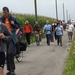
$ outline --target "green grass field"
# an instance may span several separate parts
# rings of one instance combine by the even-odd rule
[[[64,75],[75,75],[75,35],[74,33],[74,37],[71,48],[67,50],[70,50],[69,56],[67,62],[66,63],[66,67],[64,71]]]

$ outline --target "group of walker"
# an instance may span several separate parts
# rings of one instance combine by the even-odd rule
[[[7,67],[8,73],[7,71],[6,75],[15,75],[15,70],[14,55],[14,47],[16,47],[16,57],[18,57],[20,53],[20,41],[19,41],[22,36],[21,37],[22,32],[20,33],[21,30],[20,25],[17,21],[16,18],[11,15],[10,15],[8,7],[3,7],[2,12],[3,10],[3,15],[4,16],[0,17],[0,75],[4,75],[3,68],[4,70],[5,59],[7,62]],[[63,29],[65,32],[67,27],[68,35],[69,42],[72,42],[72,37],[74,29],[74,22],[71,24],[69,21],[70,25],[67,26],[67,23],[65,21],[61,22],[62,21],[56,22],[55,20],[53,24],[49,23],[49,22],[47,19],[45,26],[44,24],[43,30],[41,27],[38,22],[38,21],[36,22],[33,28],[32,27],[28,21],[28,19],[25,23],[24,28],[23,26],[23,31],[25,35],[27,42],[29,48],[30,46],[30,37],[32,33],[35,33],[36,36],[36,32],[41,33],[42,33],[42,32],[46,34],[47,45],[50,46],[50,41],[53,42],[55,41],[56,39],[57,41],[57,45],[63,46],[62,45],[62,43]],[[39,39],[41,43],[41,34],[39,34]],[[54,36],[55,38],[55,40],[54,40]],[[5,53],[6,51],[6,55]]]

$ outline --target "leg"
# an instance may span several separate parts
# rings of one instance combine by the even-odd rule
[[[54,42],[54,32],[52,32],[52,42]]]
[[[57,36],[55,31],[54,36],[55,34],[55,40],[57,40]]]
[[[4,75],[3,72],[3,68],[1,66],[0,68],[0,75]]]
[[[4,75],[3,71],[5,62],[5,53],[4,52],[0,52],[0,75]]]
[[[16,54],[20,54],[20,45],[19,40],[16,44]]]
[[[46,34],[47,46],[48,44],[48,34]]]
[[[27,33],[25,34],[27,43],[28,43],[28,34]]]
[[[28,43],[30,46],[30,35],[32,34],[28,33]]]
[[[7,69],[9,72],[8,71],[7,75],[11,74],[12,75],[11,72],[13,72],[14,74],[15,75],[14,70],[15,70],[15,69],[14,56],[14,45],[13,41],[11,41],[7,43]]]
[[[48,34],[47,40],[47,44],[50,45],[51,35],[52,34]]]
[[[50,39],[52,43],[53,39],[52,34],[51,35],[51,39]]]
[[[59,46],[59,36],[57,36],[57,43]]]
[[[29,46],[30,44],[30,33],[26,33],[26,39]]]
[[[72,42],[73,31],[72,33],[71,31],[71,37],[70,41]]]
[[[41,34],[39,32],[39,39],[41,43]]]
[[[60,42],[60,46],[62,46],[62,36],[63,35],[59,36]]]
[[[70,43],[70,32],[68,32],[68,37]]]

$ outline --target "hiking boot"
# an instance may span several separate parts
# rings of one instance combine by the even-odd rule
[[[11,72],[7,72],[6,75],[11,75]]]
[[[59,45],[62,46],[62,45],[63,44]]]
[[[12,73],[11,71],[11,75],[15,75],[15,74],[14,70]]]
[[[47,43],[48,46],[50,46],[50,43]]]
[[[15,72],[13,71],[10,72],[10,71],[5,74],[7,75],[15,75]]]

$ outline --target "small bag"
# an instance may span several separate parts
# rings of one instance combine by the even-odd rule
[[[24,42],[20,42],[20,51],[26,51],[27,45],[28,44]]]
[[[22,32],[20,30],[17,34],[17,36],[18,38],[22,38]]]

